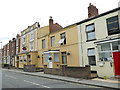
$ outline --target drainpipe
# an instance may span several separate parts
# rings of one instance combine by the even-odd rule
[[[82,66],[84,66],[83,55],[83,51],[82,40],[82,35],[81,28],[81,24],[80,27],[80,32],[81,40],[81,44],[80,42],[81,46],[82,56]]]
[[[78,41],[79,39],[78,43],[79,47],[79,52],[81,52],[79,56],[80,66],[80,67],[84,67],[83,54],[82,39],[81,26],[82,25],[78,25]],[[80,45],[79,46],[79,44],[80,44]]]

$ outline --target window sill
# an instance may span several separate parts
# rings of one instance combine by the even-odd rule
[[[95,41],[97,39],[93,39],[91,40],[86,40],[86,42]]]
[[[59,46],[66,46],[66,44],[62,45]]]
[[[97,66],[95,65],[89,65],[92,66]]]

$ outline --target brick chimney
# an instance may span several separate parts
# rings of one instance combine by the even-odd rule
[[[18,38],[20,35],[18,33],[16,37]]]
[[[9,44],[11,41],[12,40],[9,40]]]
[[[12,40],[15,40],[15,38],[12,38]]]
[[[95,6],[90,3],[88,9],[88,18],[90,18],[98,15],[98,9],[95,7],[97,6]]]
[[[53,30],[53,21],[52,16],[50,16],[49,23],[49,32],[50,34]]]

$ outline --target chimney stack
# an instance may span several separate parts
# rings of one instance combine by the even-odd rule
[[[15,40],[15,38],[12,38],[12,40]]]
[[[9,44],[11,41],[12,40],[9,40]]]
[[[49,32],[50,34],[53,30],[53,21],[52,16],[50,16],[49,23]]]
[[[18,33],[16,37],[18,38],[20,35]]]
[[[98,15],[98,9],[95,7],[97,6],[95,6],[90,3],[88,9],[88,18],[90,18]]]

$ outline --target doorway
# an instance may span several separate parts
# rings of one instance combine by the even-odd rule
[[[120,75],[120,51],[118,52],[113,52],[114,63],[115,73],[116,77],[118,75]]]
[[[17,57],[17,68],[19,68],[19,57]]]

